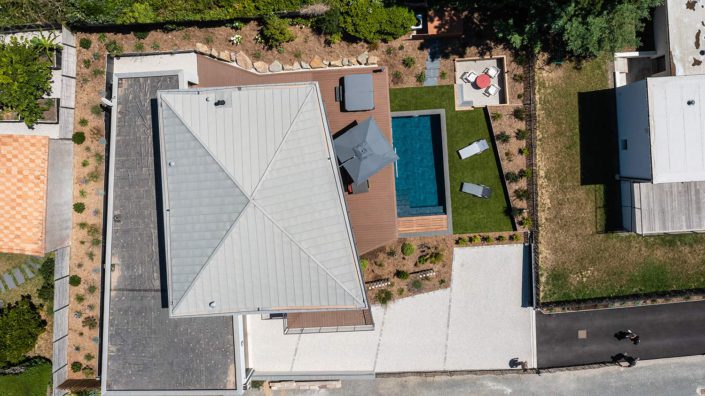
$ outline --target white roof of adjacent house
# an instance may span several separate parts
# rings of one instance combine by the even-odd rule
[[[667,0],[668,28],[668,33],[670,53],[670,61],[675,68],[675,75],[705,74],[705,26],[703,22],[705,18],[705,1],[689,0]]]
[[[652,157],[652,183],[705,181],[705,75],[691,75],[689,76],[659,77],[647,79],[649,108],[649,123]]]
[[[165,217],[166,255],[171,316],[217,315],[221,314],[365,308],[367,303],[335,158],[317,82],[196,90],[161,91],[159,97],[161,153]]]

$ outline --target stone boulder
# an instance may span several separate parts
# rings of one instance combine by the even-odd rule
[[[354,58],[349,58],[350,67],[351,66],[353,66],[358,65],[358,61]]]
[[[288,65],[283,65],[283,70],[286,71],[290,71],[294,70],[293,67],[293,65],[290,65],[286,64]]]
[[[342,59],[338,59],[338,60],[331,61],[329,65],[332,67],[341,67],[343,66],[343,62]]]
[[[249,70],[253,69],[253,64],[251,60],[244,52],[240,51],[232,58],[236,61],[237,65],[244,69]]]
[[[267,73],[268,71],[269,66],[267,63],[260,61],[256,61],[258,62],[254,62],[253,66],[256,71],[260,73]]]
[[[229,51],[220,51],[217,57],[217,59],[228,62],[232,62],[232,59]]]
[[[210,52],[210,56],[216,58],[218,57],[219,53],[215,48],[211,48]]]
[[[343,58],[342,61],[342,66],[350,66],[350,60],[347,58]]]
[[[376,56],[369,56],[367,60],[367,64],[370,65],[377,65],[378,61],[378,57]]]
[[[269,71],[272,72],[280,72],[283,70],[283,66],[282,65],[278,60],[274,60],[269,66]]]
[[[300,70],[302,67],[299,62],[297,62],[295,61],[292,66],[292,70]]]
[[[311,68],[310,64],[304,61],[300,61],[301,67],[303,69],[311,69]]]
[[[365,53],[360,54],[357,58],[357,62],[362,65],[365,65],[367,62],[369,55],[367,51],[363,52]]]
[[[328,60],[323,60],[323,63],[326,67],[330,65],[330,61]]]
[[[320,56],[317,55],[309,62],[310,68],[314,69],[325,68],[326,66]]]
[[[196,52],[207,55],[210,54],[210,51],[208,46],[204,44],[200,43],[196,43],[196,47],[195,45]]]

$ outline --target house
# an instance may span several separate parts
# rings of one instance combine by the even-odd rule
[[[619,161],[623,225],[625,229],[643,235],[705,231],[705,140],[705,124],[700,120],[705,109],[705,69],[700,67],[705,50],[700,50],[700,39],[703,29],[700,22],[705,16],[705,10],[691,2],[680,2],[669,0],[666,5],[657,9],[654,18],[655,51],[615,54],[615,74]]]

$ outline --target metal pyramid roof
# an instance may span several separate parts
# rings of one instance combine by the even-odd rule
[[[367,303],[327,123],[316,82],[198,90],[161,91],[159,96],[168,274],[171,316],[218,315],[234,313],[340,309],[356,309],[366,307]]]

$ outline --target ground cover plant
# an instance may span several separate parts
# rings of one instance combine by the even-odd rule
[[[614,207],[620,203],[614,179],[614,163],[616,152],[612,159],[603,149],[590,153],[590,136],[599,148],[611,139],[605,132],[614,129],[608,126],[610,110],[614,106],[609,101],[608,80],[607,57],[602,58],[581,63],[579,69],[572,63],[545,68],[537,77],[539,125],[537,154],[538,158],[540,254],[540,293],[543,302],[625,295],[639,293],[705,287],[705,235],[696,234],[644,237],[633,234],[616,234],[610,231],[618,229],[622,218]]]
[[[512,224],[506,210],[508,206],[505,196],[495,155],[492,149],[466,160],[461,160],[456,152],[479,138],[491,142],[490,133],[483,109],[467,111],[455,111],[453,86],[445,86],[390,89],[390,99],[392,111],[402,111],[445,108],[447,135],[453,229],[454,233],[463,233],[505,231],[512,231]],[[482,199],[470,196],[460,191],[462,182],[471,182],[488,186],[492,189],[491,199]]]

